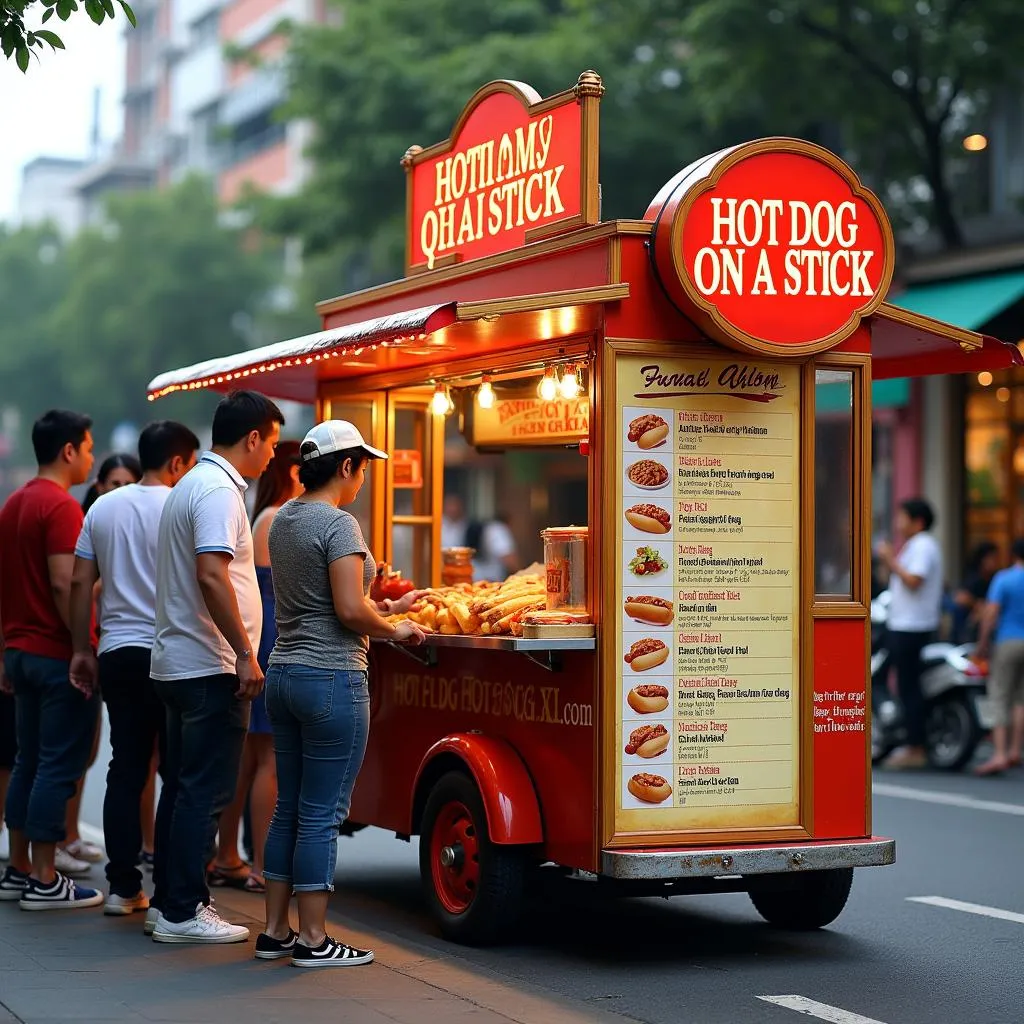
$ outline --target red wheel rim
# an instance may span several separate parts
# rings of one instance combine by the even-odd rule
[[[462,914],[471,906],[478,888],[480,871],[479,858],[479,839],[476,825],[468,808],[459,801],[452,801],[443,806],[435,822],[431,840],[431,865],[434,890],[444,909],[450,914]],[[442,851],[447,847],[457,852],[455,863],[449,866],[442,863]]]

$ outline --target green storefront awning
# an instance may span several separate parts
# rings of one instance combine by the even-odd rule
[[[910,402],[910,382],[908,378],[894,378],[872,382],[872,409],[904,407]],[[850,388],[841,384],[819,384],[816,389],[816,408],[819,413],[839,412],[850,407]]]
[[[977,330],[1024,296],[1024,269],[960,279],[914,285],[895,297],[887,296],[887,301],[893,305],[970,330]]]

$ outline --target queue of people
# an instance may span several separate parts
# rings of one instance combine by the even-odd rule
[[[145,914],[144,933],[163,943],[226,943],[247,941],[249,929],[222,919],[208,887],[236,867],[240,811],[249,800],[254,836],[254,865],[245,888],[266,894],[267,927],[255,942],[258,959],[291,958],[296,967],[352,966],[372,961],[372,953],[335,940],[326,933],[327,900],[333,886],[336,845],[365,749],[368,727],[367,646],[371,636],[418,644],[424,637],[418,626],[384,618],[414,606],[420,593],[378,603],[368,596],[376,566],[354,517],[343,509],[360,493],[370,461],[386,458],[345,421],[322,422],[299,444],[278,441],[284,418],[275,404],[256,392],[238,391],[222,400],[214,414],[211,449],[199,455],[199,441],[186,426],[168,420],[148,425],[140,436],[138,479],[100,495],[85,514],[67,492],[88,479],[93,460],[90,418],[70,412],[48,412],[32,429],[39,473],[0,509],[0,798],[10,833],[10,862],[0,877],[0,899],[33,911],[103,906],[107,915]],[[101,694],[108,713],[112,754],[103,809],[109,893],[103,894],[62,872],[55,858],[67,834],[67,809],[93,749]],[[152,898],[143,889],[144,801],[155,748],[162,783],[155,828]],[[252,526],[243,496],[251,479],[261,480]],[[289,927],[292,896],[298,901],[299,931]]]

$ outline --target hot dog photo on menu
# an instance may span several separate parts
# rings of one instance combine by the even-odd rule
[[[663,413],[642,409],[625,409],[623,414],[626,420],[625,449],[632,450],[647,451],[667,447],[670,432],[669,419],[671,414],[667,412]]]

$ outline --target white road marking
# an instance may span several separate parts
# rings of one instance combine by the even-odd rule
[[[954,910],[966,913],[1024,924],[1024,914],[993,907],[955,900],[939,896],[924,896],[920,897],[907,897],[908,901]]]
[[[885,783],[873,783],[872,792],[877,795],[916,801],[1019,816],[1024,816],[1024,805],[1004,802],[978,799],[951,792],[925,790]]]
[[[883,1024],[883,1022],[859,1014],[826,1004],[798,995],[779,995],[777,996],[757,996],[758,999],[790,1009],[802,1014],[835,1024]]]

